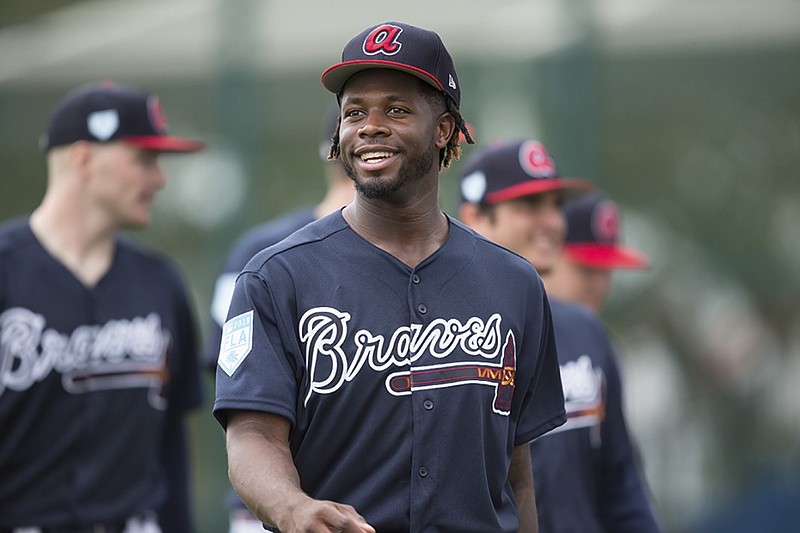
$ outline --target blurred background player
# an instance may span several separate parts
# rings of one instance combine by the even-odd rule
[[[566,231],[566,222],[561,209],[566,193],[588,189],[592,184],[586,180],[561,178],[554,162],[544,146],[534,139],[501,142],[473,154],[460,169],[461,220],[482,234],[528,259],[542,276],[549,295],[568,423],[533,441],[531,450],[540,533],[582,532],[645,533],[659,531],[636,464],[622,409],[622,393],[615,355],[603,327],[595,316],[581,306],[559,300],[549,293],[548,277],[560,256]]]
[[[140,229],[150,224],[152,200],[167,181],[159,163],[162,152],[197,152],[205,146],[198,141],[168,136],[159,99],[138,89],[108,82],[83,86],[66,95],[54,108],[41,146],[46,153],[48,177],[44,199],[31,215],[0,226],[0,480],[0,531],[33,533],[66,532],[184,533],[193,531],[188,482],[188,457],[184,432],[184,414],[201,403],[196,331],[182,276],[171,262],[120,234],[119,229]]]
[[[582,304],[599,313],[608,297],[612,280],[612,271],[618,269],[644,269],[649,267],[649,259],[642,252],[621,245],[621,220],[617,204],[604,194],[594,191],[565,202],[564,211],[568,227],[563,249],[546,279],[548,293],[564,300]]]
[[[345,173],[339,161],[328,159],[332,138],[336,131],[339,119],[339,106],[335,101],[329,106],[322,123],[319,148],[319,156],[323,162],[326,193],[321,202],[316,205],[299,208],[279,217],[256,226],[247,231],[234,243],[225,260],[215,285],[211,310],[212,322],[205,351],[207,368],[215,374],[220,345],[222,326],[225,320],[233,291],[236,277],[248,261],[259,251],[278,242],[303,226],[352,202],[355,193],[352,180]],[[230,488],[227,500],[230,511],[230,533],[264,532],[262,523],[251,514],[236,493]]]

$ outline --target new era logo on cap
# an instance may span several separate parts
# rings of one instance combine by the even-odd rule
[[[137,147],[168,152],[194,152],[204,149],[204,142],[179,137],[169,136],[166,131],[167,123],[159,99],[136,88],[107,82],[82,86],[67,95],[53,108],[47,130],[41,141],[42,148],[46,150],[80,141],[100,142],[121,141]]]
[[[525,196],[556,190],[588,189],[593,186],[588,180],[572,178],[561,178],[554,161],[542,143],[532,139],[496,143],[478,152],[473,153],[461,168],[460,189],[462,202],[481,204],[494,204]]]
[[[452,98],[456,105],[460,106],[460,89],[452,58],[446,49],[439,35],[432,31],[407,24],[396,22],[385,22],[366,29],[351,39],[346,45],[342,53],[341,61],[325,70],[322,75],[322,83],[327,89],[336,94],[340,93],[348,79],[355,73],[372,68],[385,68],[403,71],[420,78]]]

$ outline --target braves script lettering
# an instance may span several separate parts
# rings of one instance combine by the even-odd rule
[[[598,428],[604,419],[606,407],[605,392],[605,377],[601,368],[593,366],[591,358],[587,355],[581,355],[578,359],[566,363],[560,366],[562,385],[565,398],[565,407],[567,415],[567,423],[553,430],[554,433],[562,431],[589,427]],[[599,445],[600,431],[592,431],[591,438],[594,445]]]
[[[388,339],[382,335],[377,335],[363,329],[353,334],[357,352],[349,358],[342,347],[348,333],[348,323],[352,315],[329,307],[321,307],[308,310],[302,317],[299,324],[300,339],[305,348],[305,363],[311,377],[305,403],[313,393],[328,394],[336,391],[347,381],[351,381],[366,366],[379,373],[390,367],[408,367],[426,354],[442,360],[457,349],[468,355],[487,360],[497,359],[501,350],[500,314],[494,314],[486,322],[474,316],[464,323],[454,319],[437,319],[426,325],[415,324],[398,328]],[[485,376],[502,381],[504,369],[500,367],[480,370],[497,373]],[[391,390],[387,381],[387,390]]]
[[[151,386],[163,381],[163,372],[170,333],[162,328],[160,316],[152,313],[145,317],[109,321],[101,326],[79,326],[69,335],[45,328],[46,322],[43,316],[24,308],[11,308],[0,314],[0,397],[6,389],[22,391],[43,380],[54,370],[62,375],[62,382],[68,392],[80,392],[91,389]],[[96,376],[105,376],[102,382]]]

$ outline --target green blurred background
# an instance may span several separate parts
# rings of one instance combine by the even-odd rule
[[[84,82],[111,78],[143,87],[161,96],[172,132],[207,139],[210,150],[197,156],[164,158],[171,182],[157,200],[153,227],[134,236],[173,257],[184,270],[204,335],[214,278],[231,241],[251,225],[322,197],[323,186],[317,150],[321,119],[332,98],[318,83],[321,70],[336,61],[345,40],[370,24],[395,18],[437,30],[454,56],[463,87],[463,115],[474,125],[479,145],[501,137],[532,136],[546,143],[564,175],[590,177],[621,204],[625,242],[649,254],[655,267],[646,272],[616,273],[614,294],[604,314],[621,355],[628,416],[658,512],[669,532],[796,531],[800,513],[800,179],[800,3],[795,0],[541,0],[444,2],[408,0],[395,5],[361,1],[193,0],[2,0],[0,16],[0,220],[27,213],[39,202],[45,187],[45,162],[36,145],[50,108],[64,92]],[[214,383],[206,377],[208,405],[191,418],[195,506],[200,533],[226,532],[224,434],[209,415]],[[452,214],[456,204],[457,163],[442,175],[442,203]]]

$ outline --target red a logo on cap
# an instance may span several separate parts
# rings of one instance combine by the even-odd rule
[[[165,116],[159,98],[152,96],[147,100],[148,113],[151,124],[156,131],[156,132],[163,133],[167,130],[167,121]]]
[[[374,55],[380,53],[387,55],[393,55],[400,51],[402,44],[397,40],[403,28],[394,25],[384,24],[373,29],[367,36],[363,44],[363,52],[367,55]]]
[[[520,147],[520,162],[524,171],[530,176],[538,178],[546,178],[553,177],[556,173],[555,165],[552,159],[543,145],[536,141],[527,141]]]
[[[594,208],[592,226],[598,241],[613,244],[617,242],[620,229],[620,220],[619,213],[614,202],[606,201],[600,203]]]

